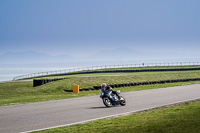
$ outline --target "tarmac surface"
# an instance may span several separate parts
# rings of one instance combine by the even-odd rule
[[[182,86],[157,89],[138,91],[122,93],[121,95],[125,98],[127,103],[126,106],[119,106],[108,108],[105,107],[102,100],[99,96],[86,97],[69,99],[52,101],[46,102],[33,103],[21,105],[5,106],[0,107],[0,133],[8,133],[29,132],[46,129],[59,127],[72,125],[80,123],[83,123],[104,118],[112,117],[136,112],[156,108],[162,106],[174,104],[191,100],[200,99],[200,84],[196,84],[194,85]]]

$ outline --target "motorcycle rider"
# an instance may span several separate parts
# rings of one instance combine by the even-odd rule
[[[109,97],[109,93],[108,95],[109,91],[113,88],[108,87],[106,83],[102,83],[101,86],[101,92],[100,97],[104,96],[103,95],[103,94]]]
[[[103,94],[112,100],[112,96],[109,94],[111,94],[110,91],[114,94],[116,94],[118,96],[117,92],[112,90],[112,87],[108,86],[106,83],[102,83],[101,86],[101,92],[100,96],[102,99]]]

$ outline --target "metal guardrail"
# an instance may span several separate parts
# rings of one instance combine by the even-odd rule
[[[18,76],[13,78],[13,80],[25,79],[30,78],[42,76],[52,75],[55,74],[68,73],[81,71],[88,70],[97,70],[111,68],[122,68],[139,67],[144,67],[165,66],[189,66],[200,65],[200,62],[173,62],[171,63],[147,63],[133,64],[117,65],[111,65],[95,66],[89,67],[77,68],[61,70],[53,71],[43,72],[33,73],[25,75]]]

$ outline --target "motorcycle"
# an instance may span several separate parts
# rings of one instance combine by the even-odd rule
[[[100,96],[102,99],[105,106],[108,107],[114,106],[118,105],[125,106],[126,104],[125,98],[121,96],[119,96],[120,92],[120,90],[116,91],[109,90],[111,91],[107,92],[109,93],[101,92]]]

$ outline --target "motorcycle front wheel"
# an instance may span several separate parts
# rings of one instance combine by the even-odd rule
[[[106,107],[111,107],[112,105],[111,100],[108,98],[103,98],[103,102]]]
[[[121,106],[125,106],[126,104],[125,98],[124,98],[121,96],[119,96],[119,102]]]

